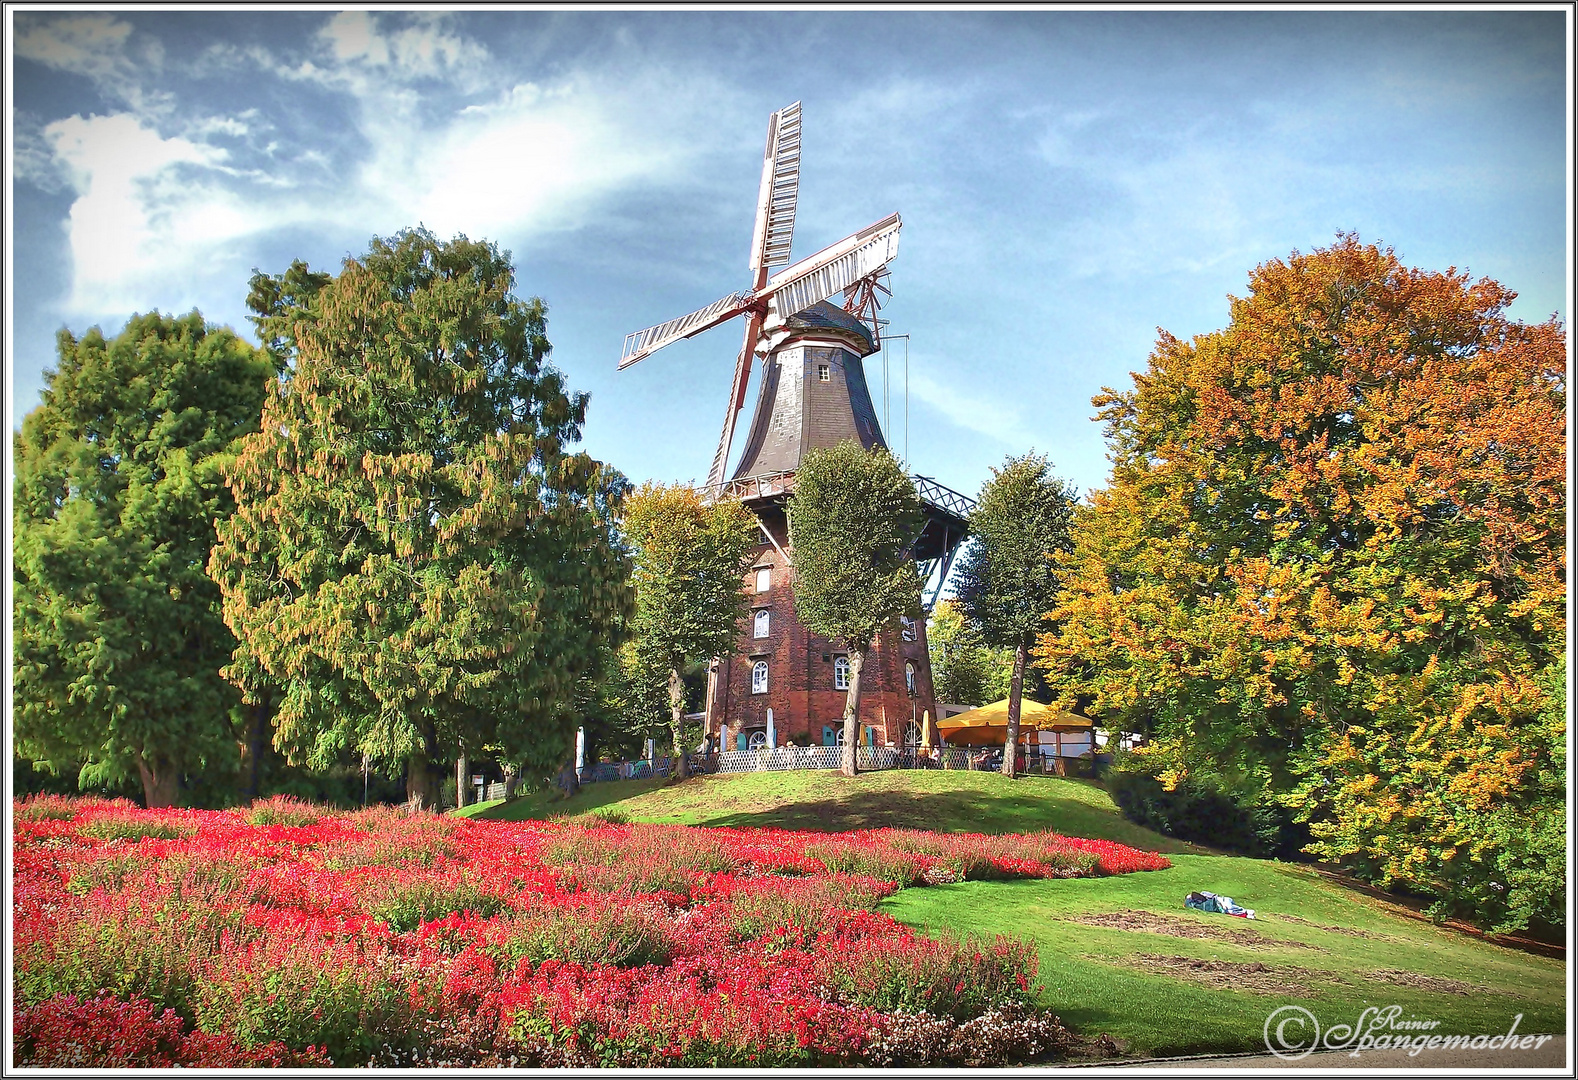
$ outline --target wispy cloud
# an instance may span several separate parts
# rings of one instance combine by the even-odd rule
[[[376,16],[367,12],[343,12],[324,23],[304,57],[277,56],[258,47],[223,50],[230,61],[251,62],[263,77],[312,82],[332,93],[363,156],[331,161],[309,145],[297,145],[256,107],[231,115],[202,112],[189,100],[179,109],[145,107],[168,98],[138,83],[158,73],[137,63],[148,50],[125,23],[108,16],[54,20],[29,27],[26,56],[92,79],[113,100],[131,105],[127,111],[60,119],[23,146],[21,179],[59,185],[61,172],[76,195],[67,224],[74,269],[68,311],[93,314],[142,307],[155,279],[190,276],[247,237],[258,238],[284,228],[307,227],[355,236],[421,222],[443,234],[516,235],[575,226],[598,201],[642,178],[669,175],[678,161],[657,130],[644,129],[627,95],[640,93],[642,73],[626,72],[626,85],[613,92],[566,74],[553,83],[503,81],[485,46],[460,36],[442,15]],[[196,59],[196,68],[210,73],[220,58],[212,49]]]
[[[948,422],[960,428],[1012,447],[1026,445],[1034,439],[1021,408],[1014,403],[983,392],[978,386],[967,388],[956,382],[945,385],[925,372],[912,367],[909,377],[909,393],[943,416]],[[927,359],[916,354],[917,367],[924,367]]]
[[[14,44],[15,56],[88,77],[107,98],[127,105],[138,111],[158,111],[171,107],[171,96],[148,88],[147,77],[163,67],[163,47],[156,38],[135,35],[131,24],[107,14],[17,17]]]

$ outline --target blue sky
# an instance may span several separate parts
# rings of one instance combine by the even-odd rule
[[[592,400],[584,445],[637,481],[703,479],[716,441],[740,330],[724,326],[616,374],[623,335],[743,288],[766,119],[774,108],[804,100],[804,148],[795,258],[898,210],[905,222],[886,312],[892,333],[909,333],[908,454],[912,469],[972,494],[1007,454],[1039,449],[1084,490],[1105,482],[1105,449],[1089,398],[1144,366],[1158,326],[1182,337],[1219,328],[1255,264],[1329,243],[1340,229],[1392,246],[1408,264],[1491,276],[1520,293],[1512,314],[1532,322],[1567,313],[1565,14],[1561,11],[465,12],[19,12],[12,8],[11,423],[35,406],[58,328],[118,330],[134,310],[200,311],[251,336],[243,301],[253,267],[277,273],[296,257],[326,270],[408,224],[493,240],[514,254],[520,293],[546,299],[555,361]],[[905,448],[902,344],[890,362],[891,444]],[[881,361],[871,358],[867,376],[880,397]]]

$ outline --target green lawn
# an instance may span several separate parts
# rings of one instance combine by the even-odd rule
[[[896,919],[931,932],[1007,933],[1038,942],[1045,1003],[1082,1035],[1109,1033],[1131,1057],[1264,1049],[1263,1027],[1270,1010],[1288,1002],[1309,1008],[1325,1025],[1355,1021],[1366,1006],[1401,1005],[1404,1017],[1440,1021],[1433,1033],[1493,1034],[1506,1031],[1515,1013],[1523,1013],[1522,1033],[1565,1031],[1565,963],[1509,949],[1418,919],[1401,907],[1326,881],[1310,867],[1224,855],[1152,833],[1124,820],[1099,784],[1040,776],[1011,781],[993,773],[887,771],[849,779],[832,772],[757,773],[697,778],[680,785],[643,780],[586,785],[572,801],[548,794],[466,809],[477,817],[521,820],[602,810],[632,821],[841,830],[888,826],[996,833],[1048,829],[1166,852],[1175,865],[1168,870],[1097,879],[966,883],[901,891],[883,905]],[[1193,889],[1229,895],[1258,912],[1254,922],[1184,910],[1182,897]],[[1104,917],[1131,928],[1077,922]],[[1407,973],[1384,981],[1366,976],[1379,971]],[[1194,960],[1216,970],[1180,970]]]

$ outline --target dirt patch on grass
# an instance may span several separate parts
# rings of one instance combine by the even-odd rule
[[[1485,988],[1450,978],[1423,974],[1397,969],[1380,969],[1365,974],[1365,979],[1436,993],[1470,996],[1476,993],[1485,992]]]
[[[1258,962],[1247,963],[1145,953],[1140,953],[1120,961],[1106,960],[1152,973],[1168,975],[1215,989],[1246,991],[1259,994],[1301,997],[1313,996],[1312,982],[1334,980],[1336,973],[1287,965],[1274,965]]]
[[[1216,925],[1195,920],[1138,910],[1095,913],[1063,920],[1094,927],[1132,932],[1156,934],[1191,939],[1223,941],[1247,948],[1291,948],[1317,950],[1318,946],[1296,941],[1267,938],[1245,921],[1234,918],[1230,924]]]
[[[1385,935],[1377,934],[1357,928],[1327,925],[1292,914],[1277,914],[1272,921],[1284,921],[1291,922],[1328,932],[1358,938],[1385,940],[1395,940]]]

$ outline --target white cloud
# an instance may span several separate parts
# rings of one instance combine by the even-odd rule
[[[225,54],[233,61],[251,59],[270,77],[312,82],[342,96],[340,143],[370,148],[359,163],[292,136],[290,124],[255,107],[233,115],[209,114],[201,102],[183,101],[180,114],[149,115],[137,110],[60,119],[47,127],[26,172],[42,185],[54,170],[68,175],[76,196],[66,225],[73,262],[72,288],[62,307],[73,315],[122,312],[185,297],[215,273],[238,275],[250,243],[284,228],[306,228],[351,245],[419,221],[438,233],[503,239],[579,226],[591,206],[638,181],[667,179],[697,152],[692,140],[672,140],[673,127],[716,105],[707,80],[686,79],[686,93],[672,94],[661,69],[621,70],[614,84],[594,85],[569,76],[552,85],[529,82],[478,90],[483,77],[498,78],[486,50],[457,36],[442,17],[394,18],[349,11],[330,18],[316,38],[314,60],[283,59],[254,48]],[[29,47],[82,69],[122,71],[129,37],[125,24],[102,18],[77,25],[58,19]],[[218,57],[210,50],[192,61],[210,74]],[[654,99],[668,105],[652,123]]]
[[[179,137],[165,138],[128,113],[110,116],[72,117],[49,124],[43,131],[58,162],[66,168],[78,196],[71,207],[68,224],[73,266],[73,290],[67,306],[77,311],[125,311],[145,304],[146,292],[139,286],[149,278],[185,268],[189,259],[180,249],[195,230],[190,210],[194,202],[201,206],[211,194],[191,187],[192,177],[182,175],[181,166],[211,167],[223,160],[224,151]],[[204,235],[217,238],[236,233],[236,214],[225,224],[215,202],[199,216]]]

